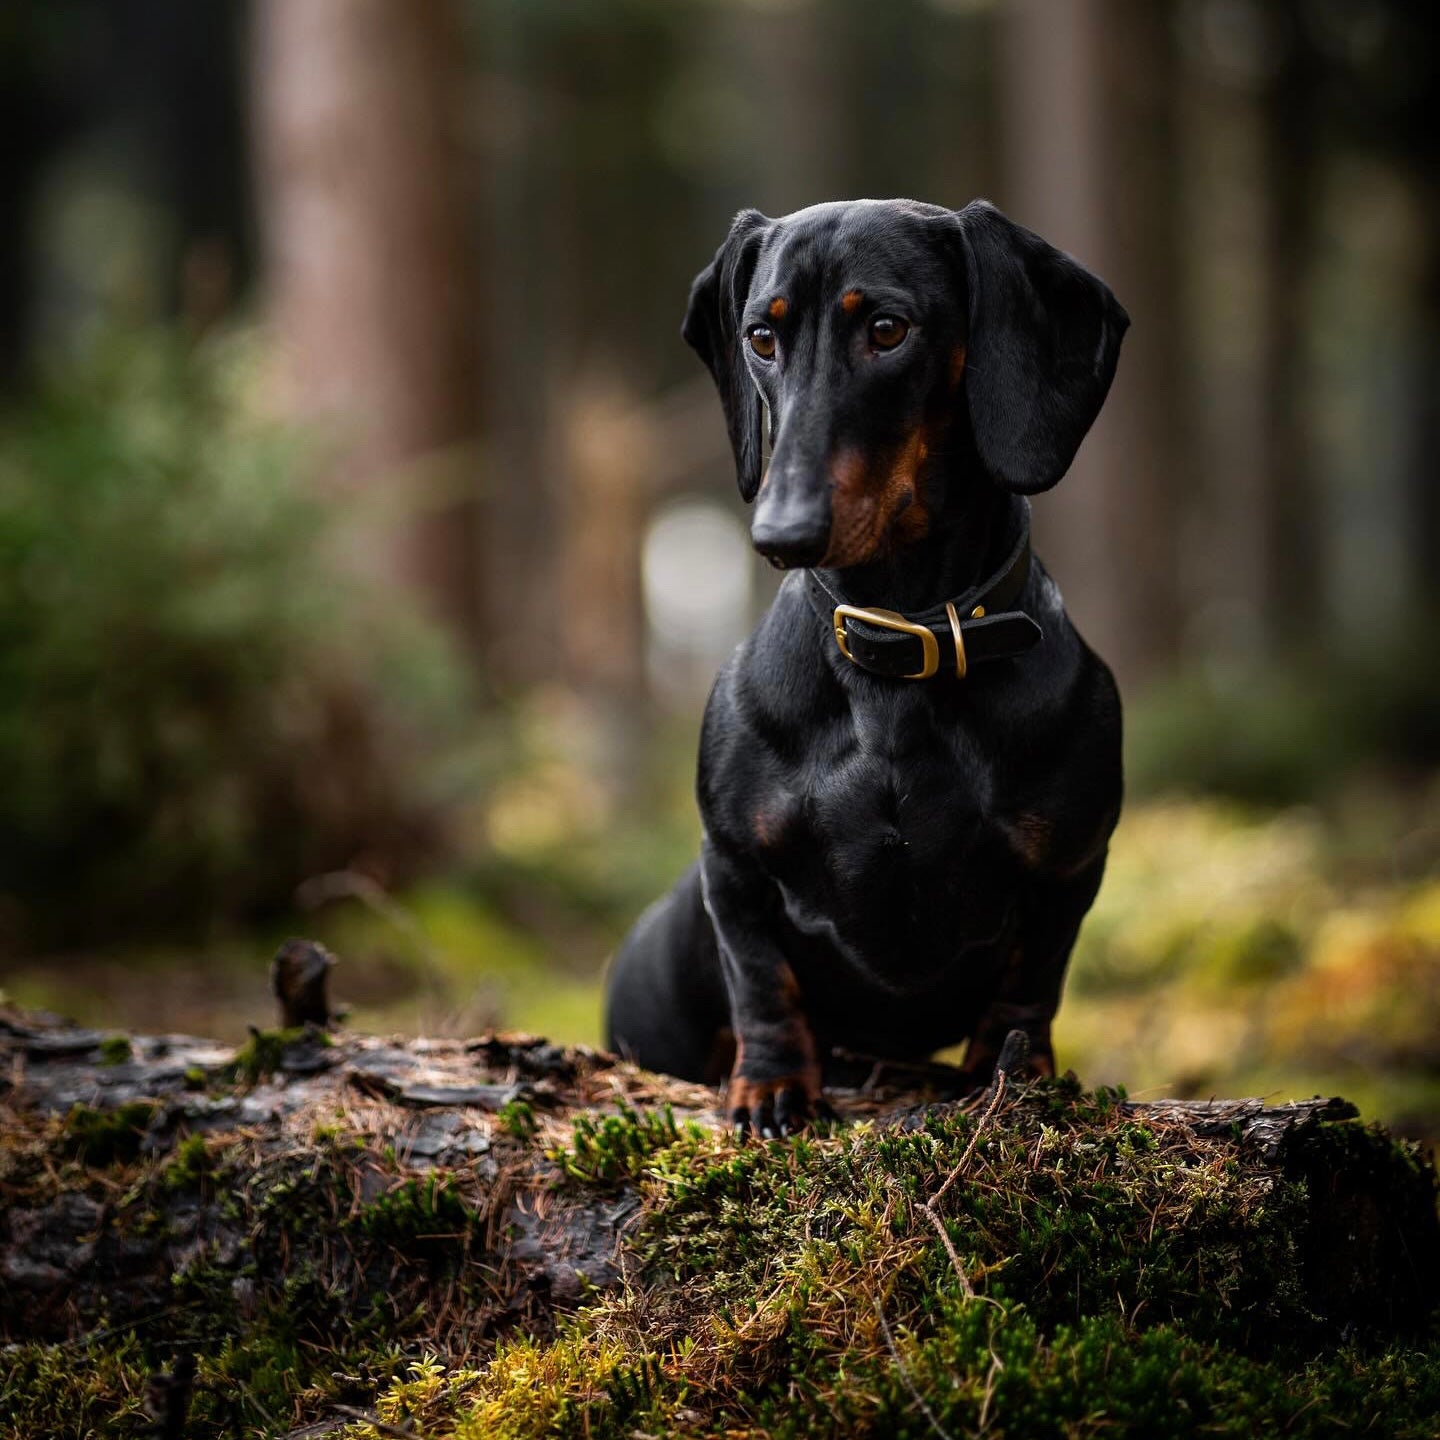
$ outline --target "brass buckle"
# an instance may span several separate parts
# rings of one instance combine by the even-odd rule
[[[939,666],[939,648],[936,636],[926,627],[907,620],[896,612],[885,609],[869,609],[842,604],[835,608],[833,618],[835,637],[841,653],[852,663],[857,663],[847,646],[848,634],[844,625],[845,618],[855,619],[882,628],[913,635],[922,640],[923,666],[921,671],[901,677],[916,680],[926,679],[937,673]]]

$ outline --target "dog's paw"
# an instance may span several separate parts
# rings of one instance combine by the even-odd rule
[[[743,1139],[753,1134],[766,1139],[790,1136],[803,1130],[816,1121],[833,1121],[838,1117],[825,1099],[817,1075],[802,1073],[762,1080],[736,1075],[731,1077],[726,1098],[728,1118],[738,1138]]]

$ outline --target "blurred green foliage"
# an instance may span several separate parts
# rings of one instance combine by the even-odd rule
[[[1402,778],[1440,767],[1440,669],[1434,662],[1433,626],[1419,626],[1413,635],[1393,637],[1368,654],[1301,655],[1286,665],[1267,664],[1210,673],[1192,669],[1153,686],[1127,708],[1126,767],[1129,790],[1141,794],[1184,792],[1222,795],[1261,805],[1294,805],[1332,794],[1362,768]]]
[[[1057,1027],[1057,1051],[1089,1083],[1124,1083],[1132,1094],[1190,1096],[1262,1094],[1283,1100],[1316,1093],[1341,1094],[1404,1131],[1432,1141],[1440,1138],[1440,832],[1434,820],[1440,795],[1434,780],[1406,798],[1385,790],[1355,791],[1338,808],[1262,811],[1219,800],[1151,801],[1130,806],[1117,832],[1100,897],[1080,934]]]
[[[358,860],[401,874],[436,842],[441,811],[437,760],[452,753],[472,713],[464,674],[439,637],[392,596],[362,585],[341,564],[343,509],[316,493],[311,455],[299,436],[259,408],[257,348],[243,335],[189,343],[174,333],[107,335],[0,424],[0,774],[0,943],[55,944],[112,932],[145,933],[255,915],[282,904],[305,876]]]

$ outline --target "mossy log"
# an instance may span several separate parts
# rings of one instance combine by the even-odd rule
[[[742,1144],[722,1128],[715,1092],[644,1073],[609,1056],[520,1036],[387,1040],[301,1028],[257,1034],[239,1051],[189,1037],[112,1036],[36,1015],[0,1009],[0,1436],[892,1435],[1338,1434],[1383,1410],[1387,1435],[1432,1435],[1440,1403],[1435,1304],[1440,1268],[1434,1168],[1415,1148],[1361,1122],[1341,1099],[1136,1102],[1063,1079],[957,1096],[945,1066],[878,1067],[865,1088],[835,1096],[845,1122],[828,1135]]]

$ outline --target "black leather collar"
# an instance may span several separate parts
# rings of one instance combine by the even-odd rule
[[[915,615],[852,604],[811,570],[805,576],[806,593],[817,613],[832,624],[837,645],[850,662],[872,673],[894,678],[927,679],[937,675],[963,678],[974,664],[1023,654],[1044,638],[1039,624],[1025,611],[1012,608],[1023,594],[1030,572],[1029,502],[1024,503],[1019,535],[1002,567],[966,592]]]

